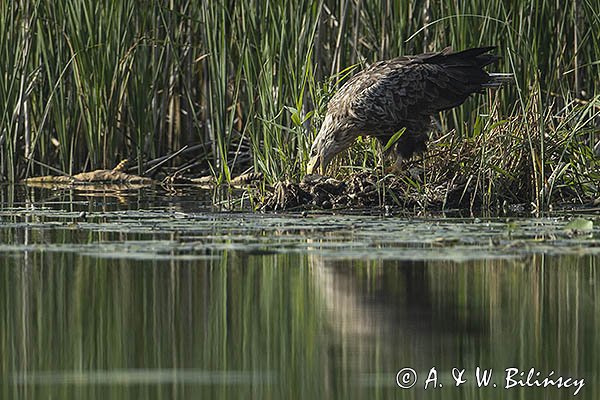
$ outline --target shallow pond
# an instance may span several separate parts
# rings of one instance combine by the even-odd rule
[[[276,399],[363,399],[370,398],[433,399],[527,399],[600,398],[600,276],[600,231],[593,215],[583,217],[594,224],[571,224],[563,218],[414,218],[374,215],[219,213],[206,206],[211,194],[193,191],[172,195],[147,190],[133,193],[88,193],[12,190],[3,187],[0,197],[0,398],[121,399],[139,398]],[[546,388],[528,387],[546,378],[554,381]],[[477,382],[478,366],[480,379],[492,370],[488,383]]]

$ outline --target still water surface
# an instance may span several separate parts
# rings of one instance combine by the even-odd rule
[[[600,235],[597,222],[592,231],[572,232],[562,218],[522,219],[490,219],[412,218],[370,215],[219,213],[202,206],[200,194],[168,197],[144,193],[128,196],[66,194],[40,191],[9,195],[4,190],[0,214],[0,399],[128,399],[133,398],[256,399],[571,399],[583,379],[576,398],[600,399],[600,276]],[[506,387],[508,368],[516,383],[534,369],[531,381],[572,377],[569,388]],[[477,387],[476,367],[493,371],[487,387]],[[396,381],[407,387],[413,370],[418,380],[411,389],[401,389]],[[456,378],[466,381],[456,388]]]

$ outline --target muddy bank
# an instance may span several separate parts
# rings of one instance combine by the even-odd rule
[[[271,185],[266,184],[264,176],[260,173],[248,171],[232,178],[227,182],[222,182],[213,175],[190,178],[178,173],[153,178],[131,174],[125,171],[126,159],[111,170],[98,170],[67,176],[45,176],[28,178],[22,181],[28,186],[47,188],[71,188],[89,193],[95,190],[103,193],[107,190],[118,192],[150,186],[159,186],[171,193],[181,187],[195,187],[203,189],[214,189],[219,187],[241,189],[245,194],[238,199],[251,198],[250,206],[253,210],[270,211],[323,209],[348,210],[374,210],[392,207],[410,212],[453,210],[489,210],[499,215],[537,211],[535,204],[524,200],[531,196],[526,180],[501,178],[487,181],[476,175],[459,173],[449,168],[437,168],[428,170],[436,172],[425,176],[408,168],[398,175],[378,173],[374,170],[358,172],[339,179],[321,175],[305,175],[300,182],[281,181]],[[600,207],[600,196],[585,196],[567,187],[553,189],[552,197],[554,201],[548,205],[548,211],[574,209],[581,211]],[[226,197],[230,202],[232,193],[228,192]],[[215,204],[221,201],[216,199]]]
[[[320,175],[307,175],[299,182],[284,181],[276,183],[267,194],[259,208],[263,211],[327,209],[351,210],[355,209],[400,208],[408,211],[415,210],[420,211],[425,210],[433,212],[447,210],[487,210],[499,215],[511,214],[536,213],[540,211],[535,204],[526,202],[509,190],[495,192],[486,196],[474,183],[473,177],[465,176],[456,176],[451,180],[436,184],[430,182],[425,184],[406,175],[400,176],[389,174],[381,176],[371,172],[360,172],[346,177],[342,180]],[[600,205],[600,196],[581,197],[568,188],[554,191],[555,200],[547,206],[546,211],[561,211],[576,210],[580,212],[598,212]],[[498,187],[510,187],[510,183],[497,181]]]
[[[465,184],[457,183],[434,188],[424,188],[391,174],[379,176],[370,172],[362,172],[351,175],[342,180],[320,175],[307,175],[298,183],[287,181],[277,183],[262,205],[263,211],[319,208],[317,209],[339,209],[392,206],[400,206],[404,208],[418,208],[436,209],[460,207],[467,207],[477,200],[477,195],[471,192]]]

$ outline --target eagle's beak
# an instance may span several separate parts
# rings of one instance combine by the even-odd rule
[[[316,173],[318,173],[320,168],[320,163],[319,161],[320,159],[318,155],[313,157],[309,160],[307,167],[307,173],[308,175]]]

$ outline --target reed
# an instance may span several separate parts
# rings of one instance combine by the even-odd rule
[[[200,152],[185,152],[169,161],[166,172],[184,170],[197,175],[212,173],[223,181],[250,168],[265,175],[266,184],[283,179],[301,179],[307,159],[307,151],[324,114],[327,101],[351,67],[399,55],[441,49],[449,44],[456,49],[496,43],[502,59],[495,69],[515,73],[517,85],[491,95],[475,98],[456,110],[439,116],[425,167],[448,160],[434,157],[445,149],[454,154],[476,143],[468,157],[453,161],[471,164],[479,193],[493,199],[502,185],[518,185],[517,176],[528,189],[519,190],[514,199],[545,206],[556,193],[565,194],[567,188],[582,198],[594,192],[597,173],[600,54],[600,9],[593,0],[578,0],[567,3],[547,0],[423,1],[298,0],[292,4],[282,1],[235,2],[225,1],[130,1],[105,4],[88,0],[19,0],[0,4],[0,149],[0,175],[8,180],[49,173],[43,163],[70,174],[94,168],[112,167],[122,158],[135,159],[135,173],[144,174],[153,160],[180,150],[186,145],[200,145]],[[364,140],[338,161],[342,174],[350,165],[370,168],[376,165],[376,151],[370,140]],[[433,173],[424,181],[439,184]]]

